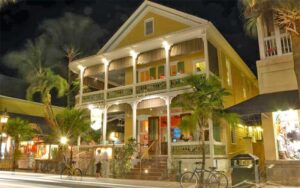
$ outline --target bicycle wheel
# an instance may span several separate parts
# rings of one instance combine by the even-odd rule
[[[72,175],[69,168],[64,168],[61,172],[60,177],[61,179],[65,179],[70,180],[72,176]]]
[[[219,182],[217,176],[215,174],[211,173],[207,181],[207,186],[205,187],[210,188],[219,188]]]
[[[226,175],[220,172],[218,172],[215,174],[218,180],[219,184],[218,188],[227,188],[228,186],[228,179]]]
[[[196,188],[198,184],[198,177],[196,173],[190,172],[187,172],[183,173],[181,177],[180,182],[182,188]]]
[[[74,180],[81,181],[82,179],[82,172],[79,168],[75,168],[72,175],[72,179]]]

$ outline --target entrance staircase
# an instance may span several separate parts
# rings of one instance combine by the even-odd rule
[[[167,156],[149,156],[149,158],[147,159],[143,159],[141,164],[141,161],[137,163],[125,177],[127,179],[133,179],[152,180],[167,180],[168,178],[167,160]]]

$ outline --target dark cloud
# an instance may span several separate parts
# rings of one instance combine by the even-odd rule
[[[10,51],[20,49],[25,43],[27,39],[32,39],[36,37],[40,34],[38,30],[38,25],[46,19],[60,18],[66,12],[71,12],[88,16],[95,20],[103,31],[103,36],[99,42],[99,49],[111,37],[124,22],[136,9],[143,1],[141,0],[45,0],[41,1],[31,0],[24,0],[14,5],[0,9],[0,53],[1,57],[6,53]],[[243,29],[243,25],[240,13],[237,6],[237,0],[153,0],[155,2],[201,17],[210,21],[217,27],[229,42],[251,68],[254,71],[256,71],[255,62],[258,58],[258,46],[257,41],[245,36]],[[15,71],[6,67],[0,62],[0,73],[13,76],[15,75]]]

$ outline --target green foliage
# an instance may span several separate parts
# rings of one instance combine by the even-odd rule
[[[70,13],[65,13],[63,17],[56,19],[50,19],[46,20],[40,25],[40,29],[46,33],[50,40],[52,44],[54,44],[58,49],[67,54],[67,58],[72,61],[76,56],[81,55],[85,56],[95,52],[92,51],[99,48],[98,44],[98,40],[102,37],[105,31],[98,26],[95,22],[88,17],[83,16]]]
[[[195,129],[197,125],[199,127],[200,135],[200,142],[202,153],[202,159],[203,163],[202,168],[205,168],[205,159],[204,128],[208,126],[208,119],[212,119],[213,122],[218,122],[222,120],[232,123],[239,120],[237,114],[228,113],[224,111],[223,101],[224,97],[231,94],[223,88],[218,78],[214,76],[206,77],[206,75],[191,75],[185,79],[185,84],[191,86],[191,90],[183,94],[176,97],[172,103],[173,106],[181,107],[185,110],[190,112],[190,115],[184,117],[179,126],[182,130],[191,132],[196,130]]]
[[[51,101],[50,91],[56,88],[58,97],[62,97],[68,89],[68,84],[64,78],[58,75],[54,74],[51,70],[47,69],[43,73],[35,75],[36,76],[32,77],[31,83],[29,87],[27,89],[26,98],[30,100],[32,100],[32,98],[35,93],[39,93],[41,94],[41,98],[43,103],[50,103]]]
[[[115,177],[123,177],[130,171],[131,167],[131,160],[133,155],[136,151],[137,143],[136,145],[136,140],[132,138],[130,138],[126,144],[122,147],[120,147],[114,148],[113,153],[113,173]]]
[[[292,32],[299,35],[300,9],[300,5],[299,0],[240,0],[241,7],[241,11],[244,17],[245,22],[244,27],[246,34],[253,37],[257,37],[257,30],[256,26],[257,20],[260,16],[266,17],[268,13],[273,12],[276,22],[279,26],[284,28],[288,31]]]
[[[78,137],[79,136],[84,136],[90,129],[90,122],[86,112],[85,109],[64,109],[63,111],[59,113],[56,117],[58,124],[57,126],[53,127],[53,133],[52,138],[54,142],[59,141],[60,137],[65,136],[69,139],[69,144],[75,144]]]
[[[24,140],[28,140],[31,139],[36,131],[29,122],[20,118],[10,118],[7,123],[7,125],[5,128],[5,130],[7,133],[9,135],[17,142]]]

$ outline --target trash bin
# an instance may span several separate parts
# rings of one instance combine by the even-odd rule
[[[246,180],[249,182],[255,183],[259,183],[259,159],[257,156],[250,154],[240,154],[235,156],[231,159],[232,175],[231,173],[232,183],[233,186]],[[254,186],[249,184],[248,183],[249,187]]]

